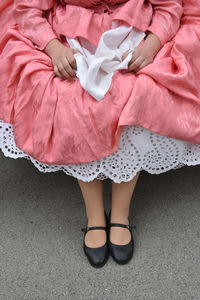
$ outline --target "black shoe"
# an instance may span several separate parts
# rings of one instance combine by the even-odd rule
[[[109,240],[109,249],[110,253],[113,258],[117,263],[122,265],[128,263],[131,259],[133,255],[134,249],[134,242],[133,238],[132,229],[136,227],[134,226],[117,223],[110,223],[110,213],[109,215],[109,228],[114,227],[121,227],[129,229],[131,236],[131,240],[128,244],[124,245],[120,245],[114,244],[110,241],[110,237]]]
[[[85,234],[83,240],[83,246],[84,252],[90,264],[94,267],[99,268],[104,266],[107,261],[109,257],[108,237],[108,222],[106,212],[105,214],[106,222],[106,226],[98,226],[82,228],[82,230]],[[86,246],[85,241],[85,237],[86,233],[90,230],[105,230],[106,232],[106,242],[103,246],[95,248],[93,248]]]

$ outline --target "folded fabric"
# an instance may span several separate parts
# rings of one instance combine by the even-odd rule
[[[118,24],[113,24],[113,28],[103,33],[97,47],[91,45],[88,41],[81,38],[73,39],[67,38],[70,47],[78,51],[75,55],[77,66],[77,70],[76,74],[80,81],[81,86],[98,101],[104,98],[105,95],[109,89],[111,84],[114,71],[122,69],[127,69],[134,50],[146,35],[142,32],[125,25],[114,27]],[[128,50],[129,52],[127,56],[122,62],[122,55]]]

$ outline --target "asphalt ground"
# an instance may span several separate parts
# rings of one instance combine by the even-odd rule
[[[135,245],[134,256],[130,263],[124,266],[118,265],[110,258],[107,264],[101,269],[95,269],[89,265],[82,249],[83,234],[80,229],[86,224],[86,216],[83,200],[76,179],[68,176],[61,172],[45,174],[41,173],[28,161],[24,159],[13,160],[5,157],[0,152],[0,300],[26,300],[39,299],[52,300],[70,299],[77,300],[81,299],[148,300],[200,300],[200,166],[188,167],[170,171],[160,175],[151,175],[143,171],[140,176],[132,200],[130,221],[137,226],[134,231]],[[105,180],[104,185],[104,198],[107,211],[109,210],[111,199],[110,195],[111,189],[110,180]]]

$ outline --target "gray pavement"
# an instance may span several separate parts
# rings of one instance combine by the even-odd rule
[[[119,266],[110,258],[107,264],[101,269],[94,269],[88,263],[82,251],[82,237],[81,227],[86,224],[86,217],[82,198],[76,180],[61,173],[42,174],[28,161],[21,159],[15,160],[6,158],[0,153],[0,296],[0,300],[62,299],[78,299],[94,300],[107,299],[122,300],[126,299],[143,300],[200,300],[200,166],[186,167],[159,175],[152,175],[142,172],[132,199],[131,218],[137,227],[134,233],[136,246],[134,256],[131,262],[124,266]],[[110,182],[105,180],[105,203],[108,211],[110,203]]]

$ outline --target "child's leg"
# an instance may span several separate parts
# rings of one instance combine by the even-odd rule
[[[95,226],[105,226],[105,219],[103,201],[103,182],[100,180],[96,180],[96,179],[90,182],[84,182],[80,180],[78,180],[83,196],[85,204],[87,217],[88,219],[88,227]],[[92,231],[88,231],[85,237],[85,244],[89,247],[100,247],[104,245],[106,241],[106,232],[103,230],[90,230]]]
[[[129,223],[128,219],[129,213],[130,204],[132,196],[137,180],[139,176],[139,171],[134,178],[131,181],[127,182],[123,182],[119,184],[112,182],[112,200],[111,221],[113,223],[120,223],[128,225]],[[110,231],[110,239],[112,243],[121,245],[129,243],[130,239],[130,233],[128,229],[124,228],[116,227],[112,227]]]

